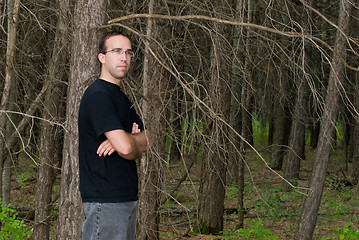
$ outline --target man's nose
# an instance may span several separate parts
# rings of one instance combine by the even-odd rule
[[[128,57],[125,51],[122,51],[120,54],[120,59],[123,60],[127,60]]]

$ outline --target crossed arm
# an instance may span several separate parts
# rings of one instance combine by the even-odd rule
[[[141,153],[149,150],[152,146],[152,142],[150,133],[147,129],[141,132],[136,123],[133,123],[131,134],[128,133],[123,130],[115,130],[104,133],[107,138],[99,147],[97,150],[97,154],[100,156],[104,156],[111,155],[115,151],[124,158],[129,160],[133,160],[137,158]]]

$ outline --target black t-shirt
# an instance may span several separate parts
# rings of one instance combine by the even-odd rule
[[[103,157],[99,157],[96,152],[99,146],[106,138],[104,133],[113,130],[121,129],[129,133],[131,133],[133,123],[136,122],[143,131],[143,124],[136,112],[133,105],[125,94],[121,91],[120,87],[112,83],[98,79],[88,87],[83,96],[80,104],[78,125],[79,127],[79,156],[80,190],[83,202],[120,202],[133,201],[137,200],[138,190],[138,180],[136,164],[135,160],[127,160],[123,158],[115,152],[109,156]]]

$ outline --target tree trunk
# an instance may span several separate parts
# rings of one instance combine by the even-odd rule
[[[49,239],[50,223],[50,217],[52,198],[52,190],[55,177],[55,169],[58,167],[61,160],[62,140],[63,133],[59,126],[55,125],[46,121],[41,121],[41,132],[38,173],[37,180],[36,205],[35,214],[35,225],[33,239]],[[65,67],[68,60],[68,22],[66,22],[66,16],[69,16],[69,0],[58,1],[59,11],[54,44],[49,64],[48,77],[45,81],[51,82],[45,96],[43,114],[43,118],[51,120],[51,122],[62,122],[64,113],[61,101],[64,97],[66,88],[62,82],[65,81],[65,75],[66,71]]]
[[[240,156],[238,170],[238,208],[238,223],[236,228],[243,228],[244,224],[245,207],[244,204],[244,190],[245,186],[244,173],[246,154],[247,143],[242,139],[240,142],[240,150],[239,154]],[[250,107],[251,96],[250,93],[250,89],[245,86],[248,84],[243,84],[245,85],[242,90],[242,98],[241,96],[243,106],[241,107],[242,123],[242,131],[241,133],[242,137],[248,141],[248,133],[247,126],[252,123],[252,119],[247,117],[248,115],[248,110]],[[247,47],[249,46],[249,42],[247,42]],[[250,70],[247,67],[246,70]]]
[[[11,173],[7,171],[9,166],[11,166],[11,161],[9,158],[7,161],[8,155],[8,149],[5,138],[11,134],[7,128],[8,116],[2,111],[8,110],[9,100],[12,94],[14,83],[13,85],[14,71],[13,66],[15,51],[16,35],[18,23],[18,17],[20,5],[20,0],[10,0],[7,4],[8,28],[6,58],[5,76],[4,87],[2,93],[2,97],[0,105],[0,129],[3,134],[0,138],[0,149],[1,153],[0,164],[0,185],[1,189],[0,194],[0,198],[2,198],[2,203],[7,205],[10,201],[10,188],[9,183],[3,182],[4,179],[9,179],[9,176],[5,176]],[[7,159],[6,170],[4,168],[4,164]],[[9,186],[5,186],[6,183]],[[6,192],[4,196],[4,191]]]
[[[11,182],[11,171],[12,161],[11,157],[7,157],[4,163],[2,175],[2,203],[5,205],[9,204],[10,202]]]
[[[138,237],[139,240],[152,240],[159,239],[159,227],[160,217],[159,213],[160,195],[162,176],[162,168],[161,159],[164,159],[165,139],[167,129],[166,122],[166,106],[163,102],[167,102],[166,90],[168,87],[169,74],[161,64],[167,62],[163,57],[161,49],[154,42],[146,41],[143,71],[143,78],[144,100],[142,105],[142,109],[144,118],[144,123],[151,133],[154,144],[150,153],[143,155],[140,164],[140,193],[139,202]],[[168,26],[159,25],[162,24],[150,18],[147,20],[147,26],[146,33],[147,39],[158,39],[158,36],[161,36],[163,42],[167,35]],[[161,10],[160,2],[155,0],[149,0],[149,14],[154,14],[154,9]],[[156,60],[154,52],[159,59]]]
[[[305,60],[307,56],[310,56],[308,47],[306,43],[301,43],[303,47],[301,57],[302,69],[297,70],[301,73],[295,74],[299,76],[298,78],[294,77],[296,83],[298,81],[297,94],[293,118],[293,122],[291,127],[287,157],[285,160],[284,169],[284,173],[285,179],[292,183],[292,184],[296,185],[297,181],[299,178],[300,169],[300,165],[301,161],[305,158],[305,120],[308,114],[308,109],[307,109],[309,86],[307,82],[310,79],[307,79],[306,72]],[[306,22],[306,18],[307,12],[302,9],[303,13],[301,15],[305,33],[308,34],[308,25]],[[291,186],[285,182],[284,187],[285,191],[291,191]],[[307,5],[312,6],[311,0]]]
[[[319,139],[320,123],[320,122],[315,119],[312,124],[310,128],[310,145],[313,149],[317,148],[318,143]]]
[[[334,55],[332,63],[332,68],[330,72],[328,88],[324,104],[319,140],[312,173],[309,184],[309,189],[304,203],[299,222],[297,235],[298,239],[308,240],[312,238],[316,223],[320,202],[322,196],[324,183],[332,145],[333,143],[333,136],[335,129],[335,124],[337,120],[338,108],[338,103],[340,95],[340,82],[344,77],[344,66],[340,59]],[[341,0],[338,21],[338,27],[342,30],[344,34],[347,34],[349,25],[352,6],[350,2],[345,0]],[[346,53],[346,39],[341,32],[338,31],[335,42],[334,50],[338,53],[345,59]]]
[[[234,27],[233,37],[234,55],[237,56],[233,61],[232,66],[232,75],[231,88],[232,92],[231,96],[230,117],[230,123],[233,128],[235,132],[231,131],[230,133],[231,143],[229,147],[230,150],[229,155],[229,160],[228,164],[232,167],[228,169],[227,183],[238,183],[239,179],[239,164],[240,158],[239,154],[240,144],[240,137],[237,135],[241,133],[241,106],[240,108],[241,100],[241,78],[243,70],[240,67],[240,61],[245,61],[241,50],[242,50],[241,46],[243,45],[242,36],[243,28],[238,26]],[[244,4],[242,0],[236,0],[236,10],[238,15],[236,15],[236,20],[240,22],[244,22]]]
[[[283,165],[283,161],[285,153],[285,146],[287,145],[286,138],[286,134],[290,128],[287,116],[288,113],[286,112],[285,107],[286,103],[283,101],[278,100],[274,102],[274,106],[273,113],[274,111],[273,139],[273,143],[271,149],[271,156],[270,167],[274,169],[275,170],[281,170]]]
[[[251,109],[251,101],[252,95],[251,88],[252,90],[251,84],[253,81],[253,75],[251,70],[253,67],[253,60],[252,56],[254,52],[252,43],[253,39],[250,29],[247,29],[247,35],[245,43],[245,54],[244,77],[242,85],[241,100],[241,121],[242,125],[241,130],[241,135],[247,142],[243,140],[240,140],[239,155],[239,165],[238,170],[239,174],[238,181],[238,215],[239,219],[236,228],[243,228],[244,224],[245,207],[244,204],[244,189],[245,185],[244,176],[244,170],[246,155],[247,143],[253,144],[252,118]],[[252,0],[249,0],[242,3],[247,5],[247,12],[246,22],[251,23],[253,19],[252,14]],[[237,11],[241,10],[237,6]],[[241,0],[237,3],[240,4]]]
[[[352,81],[354,86],[353,101],[353,105],[354,109],[353,114],[353,130],[351,142],[352,148],[352,162],[353,166],[352,170],[351,175],[357,185],[357,189],[359,190],[359,134],[359,80],[359,73],[356,71],[352,73]],[[359,24],[357,21],[353,21],[353,24],[350,26],[354,36],[359,36]],[[358,2],[353,9],[353,18],[358,19],[359,15]],[[357,56],[353,56],[355,60],[358,65],[358,60]]]
[[[8,152],[4,158],[5,160],[2,175],[2,203],[6,205],[11,202],[11,178],[13,167],[13,162],[15,162],[18,154],[10,154],[14,152],[14,148],[9,148],[6,143],[5,152]],[[16,124],[19,117],[18,115],[8,115],[5,122],[6,126],[4,132],[2,132],[3,137],[7,140],[10,138],[11,134],[15,132],[14,124]],[[14,110],[16,106],[16,87],[18,81],[13,77],[13,86],[11,87],[8,106],[6,110]],[[17,143],[15,149],[18,145]]]
[[[217,233],[223,229],[224,197],[225,197],[226,172],[226,168],[228,157],[228,141],[227,137],[229,133],[227,126],[217,118],[229,119],[230,101],[230,83],[231,47],[225,39],[230,39],[231,27],[227,25],[221,25],[214,22],[214,27],[212,34],[213,45],[211,51],[211,58],[209,96],[209,105],[214,113],[208,117],[205,126],[205,134],[208,134],[204,147],[204,157],[201,172],[201,178],[199,194],[199,206],[198,225],[199,231],[205,234],[213,234]],[[216,6],[218,6],[217,13],[221,13],[226,14],[226,1],[218,1]]]
[[[357,117],[358,117],[357,115],[354,121],[354,130],[352,143],[353,147],[353,157],[352,159],[353,163],[353,167],[352,176],[355,181],[355,182],[359,187],[359,146],[359,121]],[[359,111],[359,76],[358,72],[354,72],[356,73],[353,73],[355,81],[355,85],[354,98],[354,106],[356,111],[354,112],[358,113]]]
[[[307,96],[308,86],[305,79],[301,79],[299,85],[297,92],[298,93],[296,101],[295,106],[293,121],[290,134],[289,147],[287,155],[286,163],[284,165],[284,173],[285,179],[296,185],[296,180],[300,179],[299,178],[300,168],[300,163],[304,158],[305,134],[305,127],[304,120],[307,112],[305,108],[307,101]],[[285,191],[291,191],[291,186],[284,182]]]
[[[98,75],[99,65],[97,59],[98,45],[100,34],[99,28],[105,21],[105,15],[108,0],[78,0],[75,6],[74,19],[73,40],[71,48],[71,61],[70,74],[67,93],[66,126],[66,131],[64,141],[61,178],[61,184],[59,210],[59,218],[58,239],[68,239],[75,240],[81,238],[81,230],[84,217],[81,199],[78,188],[79,184],[78,147],[78,124],[77,126],[79,104],[83,93],[86,88],[94,79]]]

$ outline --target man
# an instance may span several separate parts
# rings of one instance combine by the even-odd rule
[[[86,219],[83,225],[83,239],[88,240],[95,239],[112,240],[130,240],[135,239],[136,216],[137,210],[138,179],[135,159],[143,152],[148,151],[152,144],[149,131],[145,129],[131,102],[120,88],[120,84],[126,75],[130,66],[132,52],[131,43],[129,37],[121,32],[114,31],[105,34],[100,41],[98,58],[101,64],[101,73],[99,78],[87,88],[81,100],[79,112],[79,156],[80,190]]]

